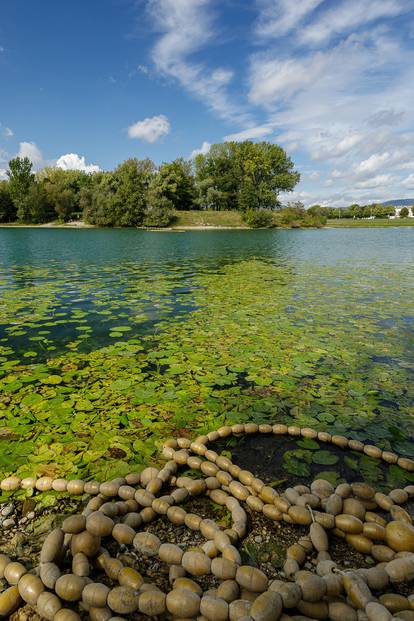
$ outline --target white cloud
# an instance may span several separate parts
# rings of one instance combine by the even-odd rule
[[[129,138],[138,139],[151,143],[155,142],[161,137],[170,133],[170,123],[167,117],[161,114],[157,116],[146,118],[143,120],[135,123],[128,127],[128,134]]]
[[[411,188],[414,189],[414,173],[412,173],[406,178],[402,181],[402,185],[404,185],[404,187],[411,189]]]
[[[155,27],[161,34],[152,51],[152,59],[158,72],[179,82],[182,87],[194,95],[219,115],[224,118],[236,120],[240,123],[249,118],[242,110],[240,106],[236,106],[231,102],[227,92],[227,86],[233,77],[233,71],[227,68],[217,67],[212,70],[202,63],[191,58],[196,53],[215,39],[216,34],[213,23],[213,16],[209,10],[210,0],[149,0],[148,9]]]
[[[268,55],[259,54],[253,58],[250,70],[250,85],[249,100],[256,105],[271,106],[288,99],[308,85],[313,84],[324,72],[328,59],[326,55],[321,53],[306,59],[289,58],[281,60]]]
[[[343,0],[342,3],[335,2],[331,9],[324,12],[320,18],[302,30],[299,36],[303,42],[310,44],[321,44],[327,41],[335,34],[342,34],[359,28],[364,25],[382,18],[388,18],[396,16],[402,13],[410,7],[406,0],[363,0]]]
[[[12,137],[14,134],[10,127],[4,127],[3,131],[2,132],[3,136],[6,138]]]
[[[240,141],[249,140],[257,138],[262,138],[269,135],[269,134],[273,133],[273,128],[268,126],[258,126],[256,127],[249,128],[236,133],[230,134],[224,137],[224,141]]]
[[[406,112],[403,110],[396,110],[393,108],[389,108],[391,109],[379,110],[372,115],[367,121],[374,127],[393,126],[400,124],[406,117]]]
[[[90,164],[86,164],[85,157],[77,154],[71,153],[60,156],[56,162],[56,167],[65,170],[76,170],[83,171],[87,173],[92,173],[97,172],[101,170],[98,165]]]
[[[381,174],[383,175],[378,175],[364,181],[358,182],[355,187],[362,188],[376,188],[385,186],[395,182],[399,179],[393,175],[387,174]]]
[[[261,10],[256,28],[256,33],[262,37],[276,37],[285,35],[296,27],[320,5],[325,0],[302,0],[298,1],[290,0],[262,0],[258,3]]]
[[[19,150],[17,156],[22,158],[27,157],[32,161],[34,169],[41,167],[44,163],[43,157],[41,151],[34,142],[19,142]]]
[[[198,155],[201,154],[205,155],[206,154],[210,151],[211,146],[212,146],[210,142],[204,141],[199,149],[196,149],[192,151],[190,158],[193,159]]]
[[[391,154],[388,152],[380,154],[374,154],[365,160],[362,161],[357,167],[357,172],[366,173],[371,173],[376,171],[381,168],[391,159]]]
[[[0,168],[0,180],[3,180],[7,179],[7,170],[2,168]]]
[[[311,154],[314,160],[325,160],[338,158],[346,154],[350,151],[363,140],[364,136],[358,133],[351,133],[341,138],[337,143],[334,136],[334,140],[324,140],[322,144],[318,145],[311,149]]]
[[[404,169],[413,169],[414,171],[414,160],[410,160],[412,161],[406,161],[400,164],[399,168]]]
[[[295,141],[287,143],[284,146],[285,151],[289,154],[299,150],[300,148],[300,143],[298,142],[293,142]]]

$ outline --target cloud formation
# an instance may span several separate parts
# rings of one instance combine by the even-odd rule
[[[161,35],[154,46],[151,55],[155,68],[160,74],[176,81],[187,91],[202,101],[221,117],[239,122],[247,121],[249,117],[239,104],[235,103],[229,95],[227,87],[232,80],[234,74],[232,69],[228,67],[216,67],[210,68],[207,63],[203,63],[194,59],[196,53],[216,41],[213,15],[211,9],[212,0],[148,0],[148,12],[155,30]]]
[[[230,134],[224,137],[224,141],[236,141],[236,142],[255,139],[262,138],[266,137],[273,133],[273,128],[265,125],[263,126],[258,126],[249,128],[236,133]]]
[[[57,159],[56,163],[56,167],[65,170],[77,170],[89,173],[99,172],[101,170],[99,166],[94,164],[86,164],[85,157],[74,153],[69,153],[61,156]]]
[[[201,146],[201,147],[192,151],[190,158],[193,159],[198,155],[202,154],[203,155],[207,154],[212,146],[210,142],[204,141]]]
[[[411,183],[401,174],[402,166],[411,171],[414,158],[414,118],[409,85],[414,82],[414,49],[408,38],[401,36],[401,27],[393,29],[391,20],[401,17],[410,9],[410,3],[405,0],[366,1],[342,0],[336,3],[316,2],[295,3],[282,0],[277,2],[258,0],[260,14],[255,33],[259,49],[250,55],[248,94],[250,102],[264,113],[265,125],[273,128],[276,141],[288,148],[293,144],[298,147],[297,158],[307,166],[317,163],[320,183],[303,174],[298,191],[307,194],[309,202],[330,202],[343,205],[349,200],[378,200],[399,197]],[[260,51],[261,43],[267,46]],[[277,21],[272,25],[272,15]]]
[[[30,159],[33,164],[34,169],[37,169],[43,166],[44,164],[43,156],[40,150],[34,142],[26,142],[24,141],[19,143],[19,150],[17,154],[18,157],[24,158],[26,157]]]
[[[129,138],[143,140],[149,143],[154,143],[162,137],[169,134],[171,129],[169,119],[164,115],[162,114],[157,116],[145,118],[144,120],[135,123],[128,127],[128,134]]]

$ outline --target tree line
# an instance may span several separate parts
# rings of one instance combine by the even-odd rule
[[[178,159],[157,166],[149,159],[129,158],[113,170],[88,173],[81,171],[47,167],[34,174],[32,163],[28,158],[17,157],[9,161],[6,180],[0,182],[0,222],[41,223],[57,220],[64,222],[82,219],[88,223],[100,226],[138,227],[143,226],[166,226],[174,220],[174,211],[205,209],[239,211],[252,220],[257,216],[280,207],[278,193],[293,190],[300,178],[291,159],[280,146],[267,142],[246,142],[227,142],[213,145],[207,154],[200,154],[193,160]]]
[[[374,204],[363,205],[355,204],[345,207],[338,208],[328,207],[322,207],[319,205],[315,205],[309,208],[307,212],[324,217],[327,219],[353,219],[376,218],[380,219],[387,218],[395,215],[395,206],[384,205],[373,203]],[[403,219],[409,215],[409,211],[407,207],[403,207],[399,214]]]

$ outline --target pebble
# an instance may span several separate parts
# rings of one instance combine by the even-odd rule
[[[14,513],[14,506],[12,505],[5,505],[1,510],[1,515],[5,517],[7,517]]]

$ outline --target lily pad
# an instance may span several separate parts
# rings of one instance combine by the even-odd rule
[[[312,459],[313,463],[323,465],[332,465],[338,462],[339,458],[334,454],[328,451],[324,450],[320,450],[312,454]]]

